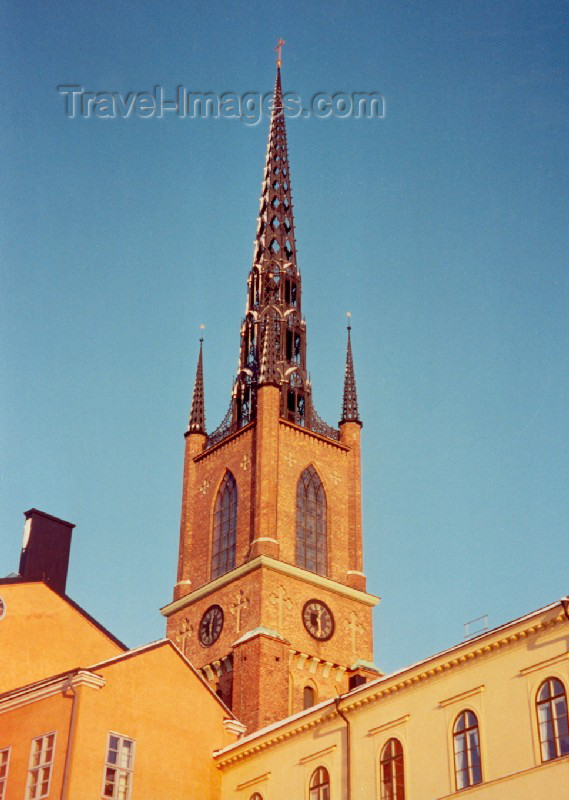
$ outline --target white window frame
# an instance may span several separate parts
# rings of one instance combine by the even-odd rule
[[[0,775],[0,800],[4,800],[6,796],[6,788],[9,768],[11,747],[8,747],[0,749],[0,768],[5,767],[5,773],[2,775]],[[5,763],[3,763],[3,758],[5,754],[7,755]]]
[[[118,790],[119,786],[116,778],[127,777],[128,781],[125,800],[130,800],[132,789],[135,753],[136,741],[132,738],[112,731],[108,733],[107,738],[101,795],[104,800],[118,800]],[[112,763],[109,758],[111,750],[111,738],[119,739],[117,752],[120,756],[122,743],[129,742],[132,746],[129,767],[121,766],[119,757],[116,763]],[[116,773],[114,781],[113,794],[105,794],[105,788],[107,781],[107,769],[115,770]]]
[[[55,759],[57,732],[52,731],[33,739],[30,750],[30,755],[28,773],[26,785],[26,800],[40,800],[49,796]],[[33,786],[32,782],[34,774],[39,775],[41,771],[48,769],[47,789],[43,793],[40,786],[44,781],[40,781]],[[51,759],[48,761],[43,759],[44,751],[43,742],[50,737],[53,737],[53,742],[51,750]],[[38,764],[34,764],[34,747],[36,742],[40,742],[40,751],[39,749],[40,761]],[[39,789],[39,793],[35,790]]]

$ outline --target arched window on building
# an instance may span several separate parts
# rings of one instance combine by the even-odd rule
[[[323,767],[318,767],[313,773],[310,780],[309,789],[309,800],[330,800],[330,781],[328,771]]]
[[[536,696],[537,714],[541,751],[541,757],[543,762],[554,759],[569,753],[569,735],[567,697],[563,683],[559,679],[550,677],[541,684]]]
[[[296,527],[296,562],[299,566],[322,575],[327,575],[327,513],[325,492],[315,468],[311,464],[300,476],[297,486],[296,511],[297,520]]]
[[[235,564],[237,504],[237,489],[235,480],[232,474],[228,471],[225,475],[220,487],[216,500],[214,514],[212,560],[211,575],[212,579],[216,578],[234,568]]]
[[[316,695],[314,687],[310,685],[305,685],[303,691],[303,709],[307,709],[315,705],[316,701]]]
[[[258,792],[255,792],[252,796],[251,794],[250,800],[263,800],[263,799],[262,795]]]
[[[460,713],[455,722],[453,730],[454,757],[456,784],[457,789],[463,789],[481,783],[482,779],[478,721],[476,716],[470,709]]]
[[[381,783],[381,800],[405,800],[404,766],[403,751],[401,743],[395,738],[391,738],[386,743],[381,753],[380,761]]]

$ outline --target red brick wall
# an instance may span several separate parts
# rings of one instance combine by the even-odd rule
[[[258,635],[235,647],[234,655],[233,688],[233,710],[237,717],[246,725],[249,732],[282,719],[288,714],[288,662],[289,648],[285,642],[263,635]]]
[[[258,390],[256,421],[206,452],[203,434],[187,435],[180,538],[180,553],[176,599],[196,591],[210,581],[213,515],[218,489],[227,470],[231,471],[237,483],[236,568],[261,554],[295,565],[297,483],[303,470],[312,463],[323,483],[327,502],[328,577],[337,584],[366,591],[362,568],[360,424],[349,422],[341,426],[341,442],[329,440],[279,418],[279,389],[265,385]],[[360,599],[343,595],[332,586],[314,586],[307,571],[305,579],[261,567],[224,585],[202,598],[189,598],[189,605],[169,616],[168,633],[197,667],[205,667],[213,685],[232,697],[234,710],[248,726],[258,727],[285,715],[291,703],[295,711],[302,707],[302,691],[307,679],[313,681],[320,700],[347,689],[348,674],[343,672],[358,659],[372,661],[371,607]],[[310,636],[302,622],[302,606],[313,598],[327,603],[335,618],[335,634],[325,643]],[[202,647],[197,636],[202,613],[215,602],[224,609],[224,627],[218,640],[210,647]],[[262,635],[233,647],[245,632],[261,627],[278,631],[286,642]],[[293,653],[305,653],[311,660],[299,660]],[[235,604],[244,601],[239,615]],[[233,670],[227,666],[233,653]]]

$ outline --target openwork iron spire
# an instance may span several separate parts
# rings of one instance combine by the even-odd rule
[[[254,264],[267,267],[274,262],[281,266],[296,264],[296,259],[288,153],[280,67],[277,71],[263,185],[261,195],[255,247]]]
[[[310,386],[306,369],[306,326],[301,314],[301,282],[297,262],[289,162],[280,68],[280,42],[278,48],[277,70],[253,258],[253,264],[249,275],[246,312],[241,331],[241,344],[238,374],[234,390],[233,425],[241,426],[254,418],[256,407],[256,390],[259,382],[270,382],[281,387],[281,416],[303,426],[310,426],[311,413]],[[263,350],[266,341],[271,347],[270,381],[267,377],[267,365],[263,364]],[[266,330],[270,327],[274,328],[267,339]]]
[[[200,339],[200,347],[195,379],[190,417],[188,429],[189,433],[205,433],[204,385],[203,380],[203,355],[202,351],[203,343],[203,335]]]
[[[361,424],[359,419],[357,397],[351,342],[351,323],[350,314],[348,314],[348,324],[347,329],[348,333],[347,342],[347,350],[345,374],[341,423],[349,421],[354,421]]]
[[[297,261],[289,162],[281,78],[281,49],[284,42],[279,39],[276,78],[252,266],[249,275],[245,316],[241,328],[241,343],[237,376],[234,384],[230,409],[219,427],[208,437],[207,444],[212,445],[255,419],[258,385],[270,382],[280,387],[280,417],[333,439],[339,439],[339,432],[320,420],[313,408],[310,383],[306,365],[306,325],[301,312],[301,279]]]

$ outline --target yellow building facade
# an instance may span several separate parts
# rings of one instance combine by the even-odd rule
[[[567,695],[569,684],[569,602],[567,598],[412,666],[380,678],[334,700],[328,701],[244,738],[216,754],[215,761],[222,774],[222,800],[378,800],[441,800],[453,797],[472,797],[478,800],[561,800],[569,796],[569,736],[567,726]]]

